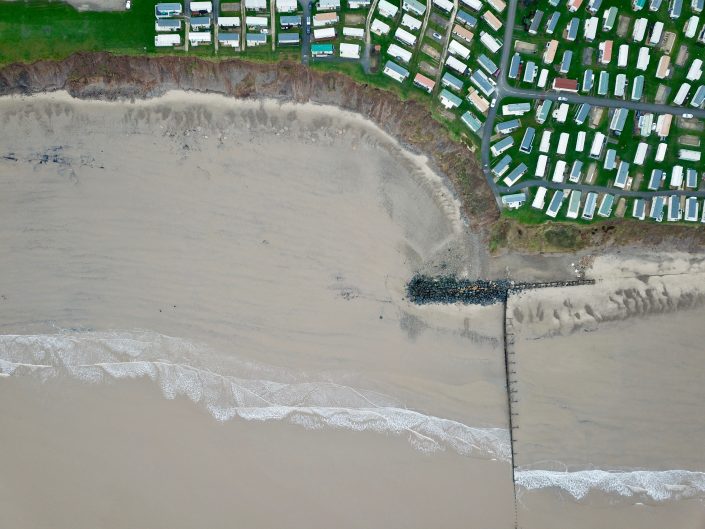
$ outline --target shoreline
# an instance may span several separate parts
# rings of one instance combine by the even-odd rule
[[[554,257],[511,255],[492,258],[469,237],[478,229],[463,221],[457,197],[417,154],[411,154],[384,130],[360,115],[314,104],[292,104],[279,100],[235,99],[174,89],[160,98],[112,102],[75,99],[64,92],[0,99],[6,157],[0,157],[7,205],[0,238],[7,243],[2,265],[8,279],[0,305],[5,343],[0,369],[18,375],[6,379],[21,395],[36,383],[82,394],[145,387],[160,409],[192,415],[214,436],[237,430],[254,439],[265,429],[335,450],[334,437],[352,445],[371,439],[361,458],[372,462],[385,443],[407,453],[412,467],[444,460],[468,467],[461,477],[477,485],[472,468],[485,468],[506,496],[495,517],[511,515],[505,441],[506,423],[502,306],[413,305],[402,288],[417,269],[438,273],[444,263],[459,274],[501,275],[507,265],[513,279],[574,274],[570,254]],[[624,401],[624,395],[608,395],[620,373],[639,372],[645,390],[664,387],[659,381],[665,371],[638,350],[621,358],[600,347],[613,363],[591,361],[597,353],[573,354],[560,338],[614,341],[627,332],[640,337],[676,321],[695,339],[702,300],[691,295],[705,271],[705,257],[675,252],[655,254],[637,250],[595,258],[585,268],[599,282],[588,289],[524,294],[512,308],[517,347],[533,347],[515,366],[527,383],[519,388],[521,477],[529,485],[521,501],[547,500],[551,511],[567,491],[595,490],[569,505],[585,510],[613,484],[643,488],[643,474],[578,471],[568,475],[539,469],[547,451],[576,468],[616,469],[613,437],[600,437],[603,431],[642,441],[629,468],[700,468],[653,450],[653,443],[672,446],[653,433],[633,429],[646,421],[625,421],[610,403]],[[648,338],[653,354],[671,367],[670,387],[700,389],[689,378],[697,369],[681,369]],[[567,439],[566,433],[582,431],[585,415],[606,425],[584,451],[582,439]],[[633,398],[627,418],[654,408],[650,393]],[[696,440],[689,422],[675,422],[672,437]],[[541,391],[552,387],[559,412],[548,413]],[[443,472],[440,480],[450,495],[469,487],[462,481],[447,482]],[[682,417],[703,400],[696,394],[678,397],[687,404]],[[464,457],[462,450],[489,445],[486,457]],[[615,498],[628,511],[643,494]],[[658,513],[682,508],[676,502],[659,501]],[[662,308],[684,309],[676,316],[653,314]],[[449,528],[466,517],[454,507]],[[602,400],[589,393],[601,381],[604,385]],[[142,405],[124,407],[111,395],[120,415]],[[475,254],[482,254],[489,264],[475,268]],[[561,405],[569,396],[575,401],[567,413]],[[251,421],[215,421],[237,416]],[[59,425],[57,434],[75,435]],[[22,405],[15,412],[27,423]],[[53,414],[39,408],[37,418]],[[605,364],[607,375],[594,371]],[[380,465],[389,476],[393,467]]]
[[[0,95],[27,95],[65,90],[74,98],[85,99],[134,101],[162,96],[172,90],[202,93],[213,93],[244,100],[264,100],[334,106],[369,120],[414,154],[425,156],[432,170],[450,181],[454,192],[460,200],[469,225],[494,255],[513,253],[531,256],[557,253],[578,255],[597,250],[615,252],[626,248],[691,251],[705,246],[705,230],[690,226],[663,225],[611,218],[598,224],[582,225],[565,223],[523,224],[500,215],[493,195],[486,182],[477,158],[467,145],[453,138],[443,125],[433,119],[427,106],[416,100],[401,101],[394,93],[360,83],[341,73],[316,71],[292,62],[256,63],[237,59],[214,61],[185,57],[118,56],[103,52],[77,53],[61,61],[46,60],[28,64],[13,64],[0,68]]]

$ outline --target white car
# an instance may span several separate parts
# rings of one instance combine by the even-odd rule
[[[565,102],[567,101],[567,97],[562,96],[557,98],[557,100],[560,102]]]
[[[491,101],[490,106],[492,108],[494,108],[496,104],[497,99],[495,98],[494,97]]]
[[[686,114],[682,114],[682,117],[686,119],[691,119],[693,118],[693,114],[689,113],[684,113]]]
[[[128,10],[131,8],[131,0],[126,0],[125,5],[125,9]]]

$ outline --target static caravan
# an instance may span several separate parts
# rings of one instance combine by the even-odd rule
[[[459,57],[463,60],[467,60],[470,55],[470,49],[464,46],[455,40],[451,40],[450,44],[448,46],[448,52],[455,55]]]
[[[470,31],[464,27],[458,24],[455,24],[452,31],[453,35],[466,42],[469,43],[473,40],[474,34]]]
[[[494,76],[498,73],[499,69],[497,65],[488,57],[484,54],[481,54],[478,58],[478,63],[489,75]]]
[[[541,154],[538,156],[537,165],[535,171],[535,178],[544,178],[546,174],[547,166],[548,162],[548,158],[545,154]]]
[[[343,27],[343,36],[349,38],[364,39],[364,28],[349,27],[345,26],[347,27]]]
[[[207,44],[210,44],[212,41],[211,32],[188,32],[188,39],[190,44],[195,47],[196,46]]]
[[[453,94],[446,89],[442,89],[439,95],[439,99],[444,108],[449,109],[457,108],[461,105],[462,101],[459,97]]]
[[[698,81],[702,76],[703,71],[702,69],[703,63],[702,59],[697,58],[693,60],[686,76],[687,80],[692,81]]]
[[[246,35],[246,46],[251,47],[258,46],[266,44],[267,40],[267,35],[260,33],[251,33],[247,32]]]
[[[424,90],[429,93],[431,93],[435,86],[435,81],[434,81],[420,73],[417,73],[414,79],[414,85]],[[479,124],[478,127],[479,130]]]
[[[402,10],[412,13],[416,14],[418,16],[424,16],[426,9],[426,4],[422,3],[417,0],[402,0]]]
[[[155,5],[155,18],[164,18],[168,17],[181,16],[183,12],[182,4],[178,3],[160,3]],[[171,39],[167,39],[163,41],[165,42]]]
[[[664,22],[657,21],[654,25],[650,34],[647,40],[647,45],[652,46],[656,46],[660,43],[662,36],[664,28]]]
[[[506,155],[501,158],[499,162],[492,167],[491,171],[495,178],[500,178],[509,168],[512,161],[512,157],[510,155]]]
[[[477,118],[469,111],[466,111],[461,117],[461,121],[473,132],[477,133],[482,126],[482,122]]]
[[[502,46],[502,42],[495,37],[481,30],[480,35],[480,40],[483,45],[492,53],[496,53],[500,50]]]
[[[336,36],[336,32],[335,28],[332,27],[328,28],[324,28],[314,29],[313,32],[314,40],[318,41],[334,39]]]
[[[300,37],[298,32],[288,32],[290,33],[282,32],[278,32],[277,35],[277,44],[282,46],[291,45],[298,45],[300,42]]]
[[[664,210],[666,203],[666,198],[662,196],[657,196],[652,199],[650,212],[649,217],[660,223],[663,220]]]
[[[464,85],[463,81],[455,76],[448,72],[445,72],[441,79],[441,85],[447,88],[450,88],[459,92],[463,90]]]
[[[333,55],[334,51],[333,43],[312,43],[311,46],[311,52],[314,57],[324,57]]]
[[[509,209],[517,209],[522,206],[526,199],[526,194],[522,192],[508,195],[503,195],[501,198],[502,204]]]
[[[629,44],[620,44],[618,52],[618,57],[617,66],[620,68],[626,68],[628,63],[629,53]]]
[[[280,25],[282,29],[288,29],[296,27],[300,27],[302,23],[302,17],[299,15],[284,15],[280,17]]]
[[[483,8],[483,3],[479,0],[462,0],[463,5],[464,4],[468,7],[473,11],[478,12]]]
[[[550,146],[552,134],[552,130],[543,130],[541,140],[539,144],[539,152],[541,153],[548,154],[550,151]]]
[[[582,220],[590,220],[593,218],[594,214],[596,208],[598,195],[594,192],[587,192],[585,203],[583,207]]]
[[[682,219],[682,210],[680,204],[680,197],[676,195],[671,195],[668,199],[668,216],[667,220],[670,222],[674,222],[678,221]]]
[[[319,0],[317,4],[317,9],[320,11],[336,11],[340,10],[341,5],[339,0]]]
[[[546,212],[546,215],[552,218],[556,217],[560,209],[562,204],[565,197],[565,194],[563,190],[556,190],[553,195],[549,204],[549,206]]]
[[[527,127],[524,133],[520,146],[520,152],[527,154],[531,153],[536,130],[532,127]]]
[[[520,163],[517,167],[512,170],[504,179],[503,181],[506,186],[509,187],[513,186],[528,170],[528,167],[524,163]]]
[[[634,164],[639,165],[643,165],[645,160],[648,149],[648,144],[641,141],[638,145],[634,160]]]
[[[646,34],[648,24],[648,20],[645,18],[640,18],[635,22],[632,34],[632,38],[635,42],[639,43],[643,41]]]
[[[238,48],[240,44],[240,32],[218,32],[218,41],[221,46],[225,47]]]
[[[632,212],[632,216],[640,220],[644,220],[646,215],[646,200],[639,198],[634,200]]]
[[[594,159],[599,159],[602,153],[606,139],[606,136],[602,133],[598,131],[595,135],[592,144],[589,156]]]
[[[690,222],[694,222],[698,220],[699,216],[699,207],[698,200],[695,196],[686,198],[685,215],[685,220]]]
[[[404,13],[401,21],[401,25],[407,28],[412,31],[418,31],[422,25],[421,21],[413,17],[407,13]]]
[[[575,160],[572,165],[569,175],[569,181],[573,183],[579,183],[582,173],[583,161],[579,160]]]
[[[190,11],[192,15],[210,15],[212,12],[212,1],[193,1],[189,3]]]
[[[411,52],[393,43],[388,47],[387,54],[397,59],[401,62],[408,64],[411,60],[412,56]]]
[[[155,31],[160,32],[175,32],[181,30],[181,20],[177,19],[172,19],[160,18],[156,19],[155,26]]]
[[[503,153],[509,149],[514,145],[514,141],[512,137],[507,137],[490,146],[490,150],[493,157],[496,157]]]
[[[629,170],[630,164],[622,160],[619,163],[616,178],[615,176],[614,186],[621,189],[625,189],[629,176]]]
[[[177,46],[181,45],[181,38],[179,34],[159,34],[155,36],[155,47],[170,47]]]
[[[267,10],[267,0],[244,0],[245,4],[245,9],[249,11],[255,11],[262,12]]]
[[[564,37],[567,41],[572,42],[576,40],[578,33],[580,20],[577,17],[573,17],[566,28],[564,33]]]
[[[536,209],[543,210],[545,206],[545,199],[547,191],[547,187],[540,186],[536,189],[536,193],[531,206]]]
[[[399,8],[386,0],[379,0],[378,5],[378,11],[381,16],[388,18],[394,18],[398,12]]]
[[[446,65],[451,69],[462,75],[467,71],[467,67],[464,63],[460,62],[457,58],[449,54],[446,60]]]
[[[230,29],[239,28],[241,24],[240,17],[236,16],[222,16],[218,18],[218,27],[224,29]]]
[[[391,29],[389,25],[375,18],[372,22],[370,29],[371,32],[380,36],[384,36],[388,34]]]
[[[411,47],[415,46],[417,39],[417,37],[409,32],[400,27],[399,26],[396,30],[394,35],[396,39],[405,44]]]
[[[294,12],[298,9],[298,5],[297,0],[276,0],[276,8],[278,12],[283,13],[287,13]]]
[[[393,62],[394,61],[387,61],[382,72],[398,82],[402,83],[407,79],[409,75],[409,71]]]
[[[532,83],[535,81],[537,74],[537,69],[536,64],[532,61],[528,61],[525,69],[522,81],[526,83]]]
[[[453,3],[449,0],[433,0],[433,5],[437,7],[446,13],[450,13],[454,7]],[[460,14],[464,12],[458,10],[458,19],[462,22],[460,18]],[[476,24],[476,19],[474,19],[474,20]],[[470,17],[473,18],[475,17]]]
[[[552,181],[556,183],[562,183],[565,178],[565,172],[567,167],[567,163],[563,160],[558,160],[555,165],[553,174]]]
[[[568,211],[567,209],[566,217],[570,219],[577,219],[579,212],[582,194],[581,191],[575,190],[571,192],[571,193],[568,205]]]
[[[556,11],[549,18],[546,25],[546,32],[549,36],[553,34],[558,23],[560,17],[560,13]]]
[[[611,216],[614,202],[615,196],[610,194],[605,194],[602,198],[597,214],[603,218],[607,218]]]
[[[691,88],[691,85],[688,83],[683,83],[680,87],[674,99],[674,104],[679,105],[683,105],[686,99]]]

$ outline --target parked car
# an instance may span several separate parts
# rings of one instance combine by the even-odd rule
[[[432,35],[433,38],[439,41],[441,41],[442,40],[442,36],[438,33],[437,32],[433,32]]]
[[[684,113],[686,114],[682,114],[682,117],[686,119],[691,119],[693,118],[693,114],[689,113]]]
[[[128,10],[131,8],[131,0],[126,0],[125,5],[125,9]]]
[[[567,101],[567,97],[561,96],[556,99],[560,102],[565,102]]]

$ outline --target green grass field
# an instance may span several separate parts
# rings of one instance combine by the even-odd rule
[[[80,12],[64,3],[39,1],[17,2],[1,2],[0,7],[0,64],[15,62],[31,62],[41,59],[61,59],[79,51],[108,51],[125,54],[154,53],[154,4],[136,0],[130,12]]]

